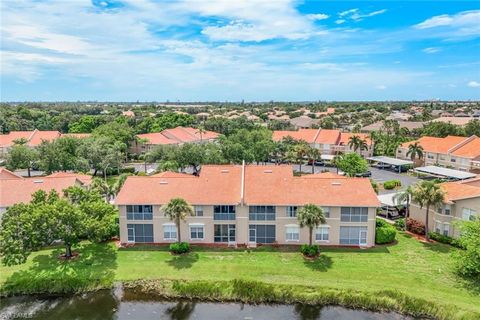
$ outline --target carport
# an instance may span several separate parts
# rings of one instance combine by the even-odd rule
[[[414,169],[414,173],[415,172],[423,174],[426,174],[432,177],[453,180],[463,180],[472,178],[476,177],[476,174],[471,173],[447,168],[435,166],[426,166],[422,167],[418,167]]]
[[[405,209],[406,201],[399,203],[395,198],[398,193],[394,192],[395,193],[381,194],[377,196],[381,204],[381,208],[382,212],[381,215],[384,215],[388,219],[392,219],[399,218],[405,215]]]
[[[413,161],[403,160],[395,158],[383,156],[376,156],[374,157],[370,157],[366,159],[371,163],[371,162],[375,162],[381,164],[385,164],[397,167],[400,174],[403,171],[401,170],[403,166],[413,166]]]

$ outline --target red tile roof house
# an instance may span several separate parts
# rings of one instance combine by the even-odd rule
[[[439,165],[437,166],[452,168],[458,170],[480,173],[480,138],[474,135],[470,137],[450,136],[443,138],[424,136],[417,140],[405,143],[404,143],[397,148],[397,158],[410,160],[407,154],[409,145],[417,142],[424,148],[424,156],[420,163],[426,165]]]
[[[181,223],[182,240],[186,240],[194,244],[242,245],[271,244],[299,244],[308,243],[308,229],[299,227],[296,216],[297,210],[307,203],[313,203],[324,208],[328,221],[315,230],[313,240],[319,245],[374,246],[376,209],[380,204],[368,178],[348,178],[329,173],[295,177],[291,166],[225,165],[204,165],[201,169],[199,176],[174,173],[164,173],[154,176],[129,176],[115,200],[120,212],[120,237],[122,243],[157,243],[162,244],[174,242],[177,238],[176,225],[164,215],[161,208],[173,198],[181,197],[194,207],[195,216],[187,217],[185,222]]]
[[[137,135],[137,140],[133,142],[130,148],[130,152],[138,154],[149,151],[155,147],[161,145],[180,145],[186,143],[202,143],[215,141],[219,136],[217,132],[207,131],[200,134],[199,129],[188,127],[179,127],[181,126],[171,129],[167,129],[160,132],[141,134]]]
[[[33,193],[39,190],[43,190],[47,192],[55,190],[61,195],[63,190],[71,186],[85,186],[90,184],[91,180],[91,176],[71,173],[58,173],[43,177],[25,178],[18,175],[4,168],[0,168],[0,216],[11,206],[18,203],[26,203],[30,202]]]
[[[23,139],[27,140],[26,145],[33,148],[41,144],[42,141],[52,141],[59,138],[63,136],[68,136],[78,138],[84,138],[90,136],[90,134],[81,133],[77,134],[63,134],[58,131],[41,131],[36,129],[32,131],[12,131],[7,134],[0,134],[0,158],[5,158],[8,153],[8,151],[15,142],[16,140]]]
[[[364,151],[357,150],[357,152],[365,157],[370,157],[373,153],[373,143],[370,139],[367,134],[359,133],[351,133],[341,132],[340,130],[322,129],[300,129],[297,131],[273,131],[273,141],[280,141],[286,137],[290,137],[296,140],[302,140],[306,142],[311,146],[320,150],[321,154],[328,155],[333,155],[343,153],[348,153],[353,152],[353,149],[349,147],[349,140],[353,135],[358,136],[366,141],[368,146],[367,150],[362,150]]]

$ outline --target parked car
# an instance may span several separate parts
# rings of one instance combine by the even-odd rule
[[[312,165],[312,162],[314,166],[323,166],[326,164],[321,160],[309,160],[308,163],[308,165]]]
[[[367,172],[357,174],[354,176],[359,177],[371,177],[372,175],[371,171],[365,171]]]
[[[392,171],[394,171],[398,173],[399,172],[406,172],[411,168],[408,166],[393,166],[392,169]]]
[[[392,167],[391,165],[382,163],[378,163],[373,166],[380,169],[388,169]]]

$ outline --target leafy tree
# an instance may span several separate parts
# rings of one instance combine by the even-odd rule
[[[460,228],[461,232],[458,241],[463,250],[458,250],[454,255],[456,262],[456,266],[457,272],[463,276],[471,278],[480,281],[480,218],[476,217],[473,221],[465,221],[460,223]]]
[[[364,173],[368,170],[368,164],[366,160],[356,153],[350,153],[337,156],[334,161],[336,166],[347,175],[351,177]]]
[[[406,152],[407,158],[409,155],[411,159],[414,163],[415,165],[415,158],[422,159],[424,155],[424,151],[423,147],[418,143],[420,142],[415,142],[409,145],[407,153]]]
[[[445,193],[441,188],[439,184],[434,181],[422,181],[419,183],[417,183],[413,189],[412,195],[413,201],[419,204],[421,208],[426,207],[426,220],[425,225],[426,235],[426,239],[429,240],[429,234],[428,236],[429,226],[429,211],[431,207],[435,207],[441,205],[443,202]]]
[[[353,149],[354,153],[355,152],[358,150],[362,151],[368,149],[368,146],[366,141],[358,136],[359,135],[352,135],[354,136],[350,137],[348,144],[349,147]]]
[[[130,142],[134,140],[135,137],[133,129],[126,123],[121,123],[114,121],[102,125],[93,130],[93,135],[96,137],[100,137],[109,139],[112,142],[120,146],[121,151],[125,152]]]
[[[29,178],[31,175],[31,170],[35,163],[38,159],[38,153],[34,150],[24,144],[14,144],[10,149],[8,153],[7,158],[6,165],[9,170],[27,169]]]
[[[180,114],[169,112],[171,113],[166,113],[155,117],[152,124],[150,128],[150,132],[158,132],[162,131],[166,129],[173,128],[180,126],[187,127],[192,125],[195,121],[195,117],[191,115]]]
[[[430,122],[426,125],[424,125],[424,126],[422,134],[427,136],[440,137],[445,137],[449,135],[460,135],[460,136],[464,135],[462,128],[456,125],[449,123],[441,122],[437,121],[439,122]]]
[[[80,117],[77,121],[71,122],[68,127],[68,132],[73,133],[90,133],[98,126],[98,122],[96,117],[91,115],[87,115]]]
[[[78,149],[78,153],[82,158],[86,159],[90,168],[94,170],[94,177],[100,169],[104,174],[106,175],[108,169],[116,169],[120,167],[122,162],[122,142],[114,142],[110,139],[105,137],[92,137],[90,138],[84,139]]]
[[[464,129],[465,131],[466,136],[470,136],[475,135],[480,137],[480,120],[476,119],[473,120],[468,122]]]
[[[326,223],[326,219],[323,210],[319,207],[313,204],[307,204],[299,209],[297,214],[297,218],[299,222],[300,227],[309,227],[309,245],[312,246],[313,233],[313,229],[317,227],[322,224]]]
[[[185,220],[188,215],[193,216],[193,209],[184,199],[180,198],[175,198],[170,200],[168,204],[167,204],[162,207],[162,211],[164,211],[166,217],[175,222],[177,230],[178,238],[178,242],[181,242],[181,237],[180,222]]]

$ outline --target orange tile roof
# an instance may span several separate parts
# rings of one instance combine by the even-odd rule
[[[445,202],[450,203],[460,200],[464,199],[480,197],[480,187],[462,182],[450,182],[441,184],[442,189],[445,191]]]
[[[24,178],[19,175],[18,175],[11,171],[5,168],[0,168],[0,180],[13,179],[22,179]]]
[[[339,144],[342,145],[348,145],[349,142],[351,137],[356,136],[357,136],[366,141],[367,145],[371,145],[372,143],[371,139],[369,138],[368,134],[358,133],[348,133],[342,132],[341,135]]]
[[[61,133],[57,131],[43,131],[36,130],[32,131],[12,131],[8,134],[0,135],[0,146],[5,147],[9,147],[13,145],[15,140],[22,139],[22,138],[27,140],[27,145],[31,147],[38,146],[44,140],[48,141],[52,141],[60,137]]]
[[[171,178],[180,177],[178,178],[190,177],[191,175],[184,173],[175,172],[169,171],[164,171],[166,172],[162,172],[151,175],[151,177],[158,177]]]
[[[177,128],[163,130],[162,132],[142,134],[137,135],[137,137],[148,140],[148,144],[156,145],[175,144],[193,142],[197,142],[201,140],[210,140],[218,138],[219,134],[215,132],[211,131],[207,131],[201,135],[196,128],[184,127],[175,127]]]
[[[401,147],[408,148],[410,144],[417,142],[423,147],[424,151],[428,152],[437,153],[442,153],[446,154],[451,149],[467,139],[466,137],[452,136],[448,136],[444,138],[432,137],[428,136],[424,136],[414,141],[407,142],[402,144]]]
[[[75,177],[85,185],[90,185],[93,177],[90,175],[77,173],[69,172],[56,172],[47,176],[47,178],[58,178]]]
[[[341,135],[339,130],[325,129],[318,129],[318,133],[316,137],[314,142],[316,143],[327,144],[336,145],[338,144],[340,139],[340,135]]]
[[[116,199],[117,205],[136,204],[164,204],[174,197],[181,197],[191,204],[209,205],[216,204],[239,204],[242,200],[242,185],[243,187],[243,201],[249,205],[301,205],[309,202],[329,206],[360,206],[377,207],[379,203],[368,179],[360,178],[348,178],[330,174],[317,174],[315,178],[309,177],[294,177],[291,165],[269,166],[251,165],[245,166],[244,179],[242,184],[242,165],[204,165],[199,176],[183,175],[149,177],[129,176]]]
[[[82,183],[75,177],[64,177],[60,178],[42,177],[34,177],[36,178],[10,179],[0,180],[0,207],[9,207],[17,203],[28,203],[31,199],[31,195],[38,190],[43,190],[47,192],[55,189],[60,195],[64,189]]]
[[[471,140],[453,151],[452,153],[453,155],[465,158],[475,158],[480,157],[480,138],[478,137],[472,137]]]
[[[286,137],[290,137],[296,140],[302,140],[308,143],[313,143],[315,138],[318,131],[318,129],[300,129],[297,131],[273,131],[272,139],[275,141],[280,141]]]

